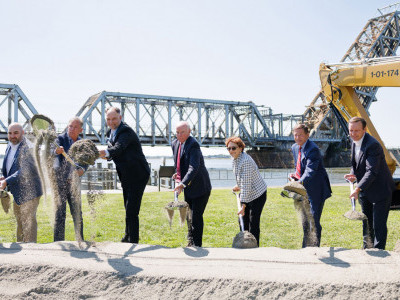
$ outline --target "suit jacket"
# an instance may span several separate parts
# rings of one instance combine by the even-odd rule
[[[33,156],[24,138],[21,142],[15,154],[12,165],[8,173],[6,166],[9,152],[11,148],[9,144],[6,149],[5,156],[3,161],[2,172],[6,180],[7,184],[16,204],[20,205],[28,201],[35,199],[43,194],[42,187],[40,179]]]
[[[301,157],[301,178],[298,180],[302,182],[307,192],[308,197],[313,203],[322,202],[331,196],[331,191],[330,182],[326,171],[323,165],[322,158],[320,151],[318,147],[315,143],[310,140],[306,140],[308,141],[302,146],[304,146]],[[294,164],[296,168],[297,162],[299,149],[299,145],[295,144],[292,146],[292,150],[294,158]]]
[[[68,162],[62,154],[56,156],[56,159],[58,163],[58,168],[56,173],[58,178],[62,180],[67,180],[71,173],[74,167]],[[69,150],[71,146],[74,142],[69,136],[67,132],[64,133],[59,135],[58,136],[56,140],[56,141],[58,145],[63,147],[66,154]],[[87,170],[88,166],[89,165],[85,165],[81,166],[84,170]],[[82,138],[78,137],[78,141]]]
[[[211,184],[208,172],[205,166],[203,156],[201,152],[200,147],[198,143],[193,137],[189,136],[184,145],[181,156],[180,161],[181,177],[181,181],[186,187],[184,190],[185,197],[191,198],[195,198],[200,197],[211,191]],[[174,140],[172,143],[172,148],[174,159],[175,167],[176,171],[176,167],[179,144],[179,140]]]
[[[365,134],[361,147],[358,161],[355,160],[355,144],[352,142],[352,159],[351,157],[352,165],[351,174],[355,175],[358,183],[357,186],[361,189],[360,196],[365,198],[372,203],[385,201],[390,194],[394,191],[395,185],[392,176],[385,160],[385,156],[382,147],[378,141],[368,133]]]
[[[116,166],[117,171],[122,184],[126,187],[129,182],[142,182],[143,180],[147,180],[150,174],[150,169],[146,159],[143,153],[141,145],[138,137],[131,127],[122,121],[120,125],[117,129],[115,136],[112,140],[108,139],[108,148],[109,156],[108,160],[113,160]],[[111,130],[108,130],[107,135],[110,137]]]

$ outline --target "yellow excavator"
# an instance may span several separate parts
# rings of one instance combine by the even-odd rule
[[[355,62],[332,64],[320,63],[319,73],[323,92],[326,98],[343,129],[347,133],[347,123],[350,118],[357,116],[364,118],[367,123],[367,131],[381,143],[385,154],[385,158],[390,170],[393,174],[398,163],[393,155],[388,151],[370,119],[368,114],[356,93],[355,88],[368,86],[381,87],[400,87],[400,56],[390,56],[392,57],[373,58]],[[398,190],[399,188],[398,180],[395,180]],[[394,205],[394,201],[392,201],[392,206]],[[400,191],[395,191],[396,194]]]

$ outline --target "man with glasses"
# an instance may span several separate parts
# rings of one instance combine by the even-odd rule
[[[207,204],[211,191],[211,184],[208,172],[204,164],[204,159],[198,143],[194,138],[190,136],[190,127],[187,122],[181,121],[176,125],[176,138],[172,143],[172,147],[176,172],[173,176],[177,184],[175,190],[179,194],[184,191],[185,200],[188,204],[190,209],[188,213],[188,247],[195,246],[201,247],[204,223],[203,220],[203,214]]]

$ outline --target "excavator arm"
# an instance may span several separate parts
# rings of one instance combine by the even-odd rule
[[[329,65],[322,63],[320,66],[319,73],[323,92],[328,102],[335,107],[336,112],[340,114],[347,123],[353,117],[358,116],[364,118],[367,123],[367,131],[381,143],[385,154],[385,159],[393,175],[396,168],[396,160],[390,152],[388,151],[371,121],[367,112],[361,103],[356,93],[354,88],[364,86],[387,87],[400,87],[400,57],[395,56],[393,57],[375,58],[357,62],[334,64]]]

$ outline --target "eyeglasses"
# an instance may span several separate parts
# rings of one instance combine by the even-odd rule
[[[234,151],[238,148],[236,147],[227,147],[227,150],[229,151],[233,150],[231,151]]]

